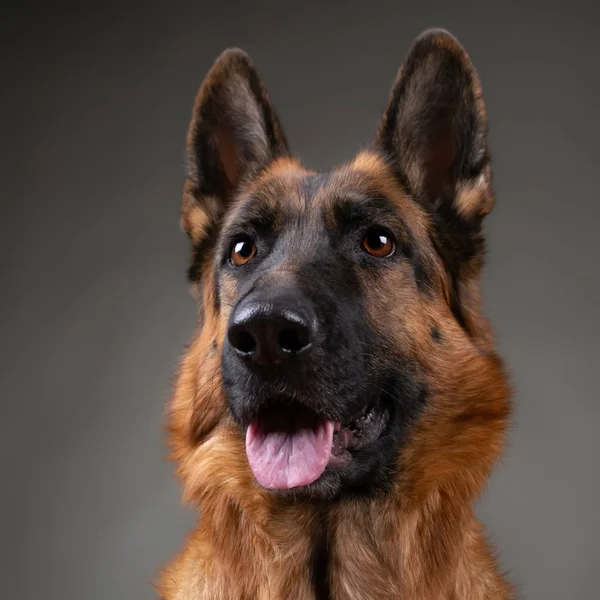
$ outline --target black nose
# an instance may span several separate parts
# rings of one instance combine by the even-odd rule
[[[262,299],[254,297],[245,299],[235,310],[228,329],[228,340],[236,353],[255,364],[266,365],[276,364],[288,361],[309,350],[314,340],[316,325],[311,310],[296,298],[280,298]]]

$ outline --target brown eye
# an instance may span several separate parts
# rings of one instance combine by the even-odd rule
[[[256,245],[250,239],[244,239],[236,242],[233,246],[231,253],[231,263],[236,266],[241,266],[250,261],[256,252]]]
[[[393,237],[387,232],[381,229],[372,229],[363,237],[362,244],[363,249],[368,253],[373,256],[381,258],[390,256],[395,250],[396,246]]]

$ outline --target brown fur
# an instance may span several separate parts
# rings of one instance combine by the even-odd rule
[[[236,297],[235,283],[229,282],[222,287],[220,309],[214,305],[214,267],[207,260],[198,279],[202,307],[199,330],[183,357],[169,409],[169,435],[186,502],[194,503],[201,516],[183,551],[164,569],[157,587],[165,600],[245,599],[304,600],[326,597],[336,600],[401,598],[405,600],[509,600],[513,592],[500,574],[472,508],[501,452],[510,408],[508,384],[500,357],[495,354],[491,329],[481,313],[478,280],[483,260],[480,252],[469,258],[461,268],[454,291],[446,266],[435,250],[431,208],[424,202],[415,202],[379,151],[369,149],[335,172],[311,202],[325,208],[340,188],[357,184],[381,191],[395,203],[416,239],[431,277],[432,293],[419,291],[402,268],[362,283],[378,290],[370,298],[367,319],[385,335],[404,335],[403,352],[420,358],[430,394],[426,408],[413,425],[398,457],[398,476],[386,494],[367,498],[342,498],[332,505],[306,499],[290,502],[259,487],[248,466],[243,439],[229,412],[222,387],[220,359],[228,316]],[[277,189],[287,189],[286,205],[302,206],[294,184],[308,173],[284,151],[285,141],[277,124],[274,136],[282,140],[281,151],[272,156],[268,168],[239,181],[235,147],[228,143],[223,153],[226,181],[244,191],[235,201],[241,207],[249,189],[268,188],[272,203],[279,203]],[[198,193],[198,179],[193,173],[186,185],[181,222],[193,241],[202,240],[210,223],[232,214],[236,206],[222,207],[222,201]],[[493,204],[489,166],[473,181],[459,179],[454,194],[456,210],[462,215],[486,215]],[[425,188],[451,185],[445,161],[436,181],[424,181],[417,153],[405,173],[414,196]],[[329,556],[325,582],[315,584],[314,565],[323,547]],[[223,74],[215,70],[201,89],[198,102],[214,91]],[[464,326],[459,325],[451,310],[451,295],[459,293]],[[438,43],[468,61],[461,47],[440,33]],[[475,93],[484,125],[485,117],[479,83],[475,78]]]

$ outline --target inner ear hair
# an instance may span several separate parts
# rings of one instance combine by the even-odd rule
[[[487,136],[487,115],[478,75],[464,48],[448,31],[432,28],[418,37],[409,51],[393,85],[388,104],[381,119],[375,142],[392,163],[410,193],[433,210],[440,201],[451,201],[460,217],[468,219],[483,216],[491,210],[493,203]]]
[[[182,203],[181,222],[183,228],[195,243],[207,236],[209,229],[216,227],[239,187],[276,159],[289,154],[287,141],[266,90],[249,56],[242,50],[234,48],[222,53],[210,69],[197,94],[187,137],[188,174]]]

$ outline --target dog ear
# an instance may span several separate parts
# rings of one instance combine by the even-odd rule
[[[466,52],[459,42],[446,30],[430,29],[416,39],[394,83],[388,104],[381,119],[376,138],[376,146],[386,155],[410,193],[431,211],[453,207],[453,213],[468,221],[482,217],[490,211],[494,203],[487,140],[487,117],[479,77]]]
[[[288,154],[288,145],[274,109],[269,100],[268,95],[248,55],[240,49],[228,49],[220,55],[208,73],[197,94],[187,137],[188,176],[184,192],[181,215],[181,226],[196,245],[215,235],[221,218],[241,184],[257,174],[277,158]]]

